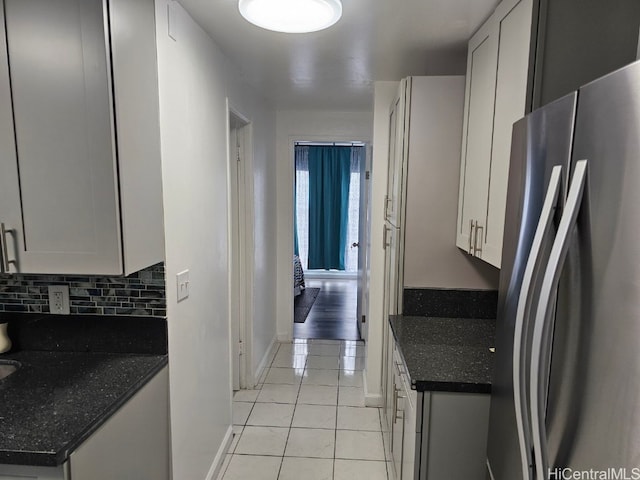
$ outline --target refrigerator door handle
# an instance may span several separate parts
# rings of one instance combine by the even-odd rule
[[[540,262],[540,254],[551,229],[559,195],[562,170],[561,165],[555,165],[552,170],[539,221],[536,228],[531,247],[523,275],[522,284],[518,299],[515,323],[513,351],[513,383],[514,401],[522,468],[523,480],[532,480],[532,464],[531,426],[529,416],[524,414],[527,410],[526,363],[522,361],[525,340],[524,334],[527,317],[529,300],[532,290],[532,283],[534,272],[538,270]]]
[[[587,173],[587,160],[581,160],[576,163],[568,194],[564,212],[561,218],[544,275],[538,304],[535,313],[535,323],[532,342],[530,379],[530,395],[532,436],[534,449],[537,480],[547,480],[549,467],[545,421],[546,399],[546,388],[541,388],[547,381],[547,373],[543,367],[547,362],[551,353],[553,324],[554,299],[563,265],[570,245],[569,239],[577,220],[582,203]]]

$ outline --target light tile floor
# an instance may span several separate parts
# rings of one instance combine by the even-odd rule
[[[362,378],[364,363],[364,347],[362,342],[329,340],[297,340],[288,344],[281,344],[255,390],[241,390],[234,395],[234,440],[217,479],[226,480],[388,480],[382,439],[380,409],[365,407]]]

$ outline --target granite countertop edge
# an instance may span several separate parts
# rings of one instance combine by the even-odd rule
[[[401,315],[390,315],[388,320],[400,355],[407,369],[411,385],[411,388],[419,392],[436,392],[469,393],[490,394],[492,390],[491,380],[475,382],[464,381],[460,379],[454,378],[443,380],[438,380],[427,378],[423,378],[416,375],[415,368],[412,362],[407,362],[405,355],[408,345],[398,334],[397,329],[402,322],[407,320],[423,322],[426,331],[430,325],[429,320],[438,320],[446,322],[463,322],[468,319],[433,317],[427,317],[405,316]],[[418,345],[414,344],[410,346],[425,351],[438,346],[429,344]],[[492,345],[494,341],[494,332],[490,332],[487,338]],[[492,370],[492,363],[483,365],[490,370]],[[459,347],[464,350],[466,347],[471,348],[473,347],[462,345]],[[486,345],[487,351],[490,345]]]
[[[85,426],[77,431],[69,441],[56,451],[41,451],[24,449],[20,450],[3,448],[0,440],[0,464],[19,465],[45,467],[58,467],[64,464],[75,450],[94,433],[118,410],[168,364],[168,354],[118,354],[127,357],[138,356],[142,358],[157,357],[157,361],[142,370],[135,382],[102,410],[99,415],[87,422]],[[76,353],[81,356],[87,353]]]

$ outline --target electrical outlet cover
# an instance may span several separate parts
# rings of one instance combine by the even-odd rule
[[[69,314],[70,310],[69,289],[68,285],[50,285],[48,288],[49,308],[51,314]]]

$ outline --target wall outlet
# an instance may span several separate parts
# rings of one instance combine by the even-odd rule
[[[50,313],[55,314],[70,314],[69,287],[66,285],[50,285],[48,288],[48,292]]]

